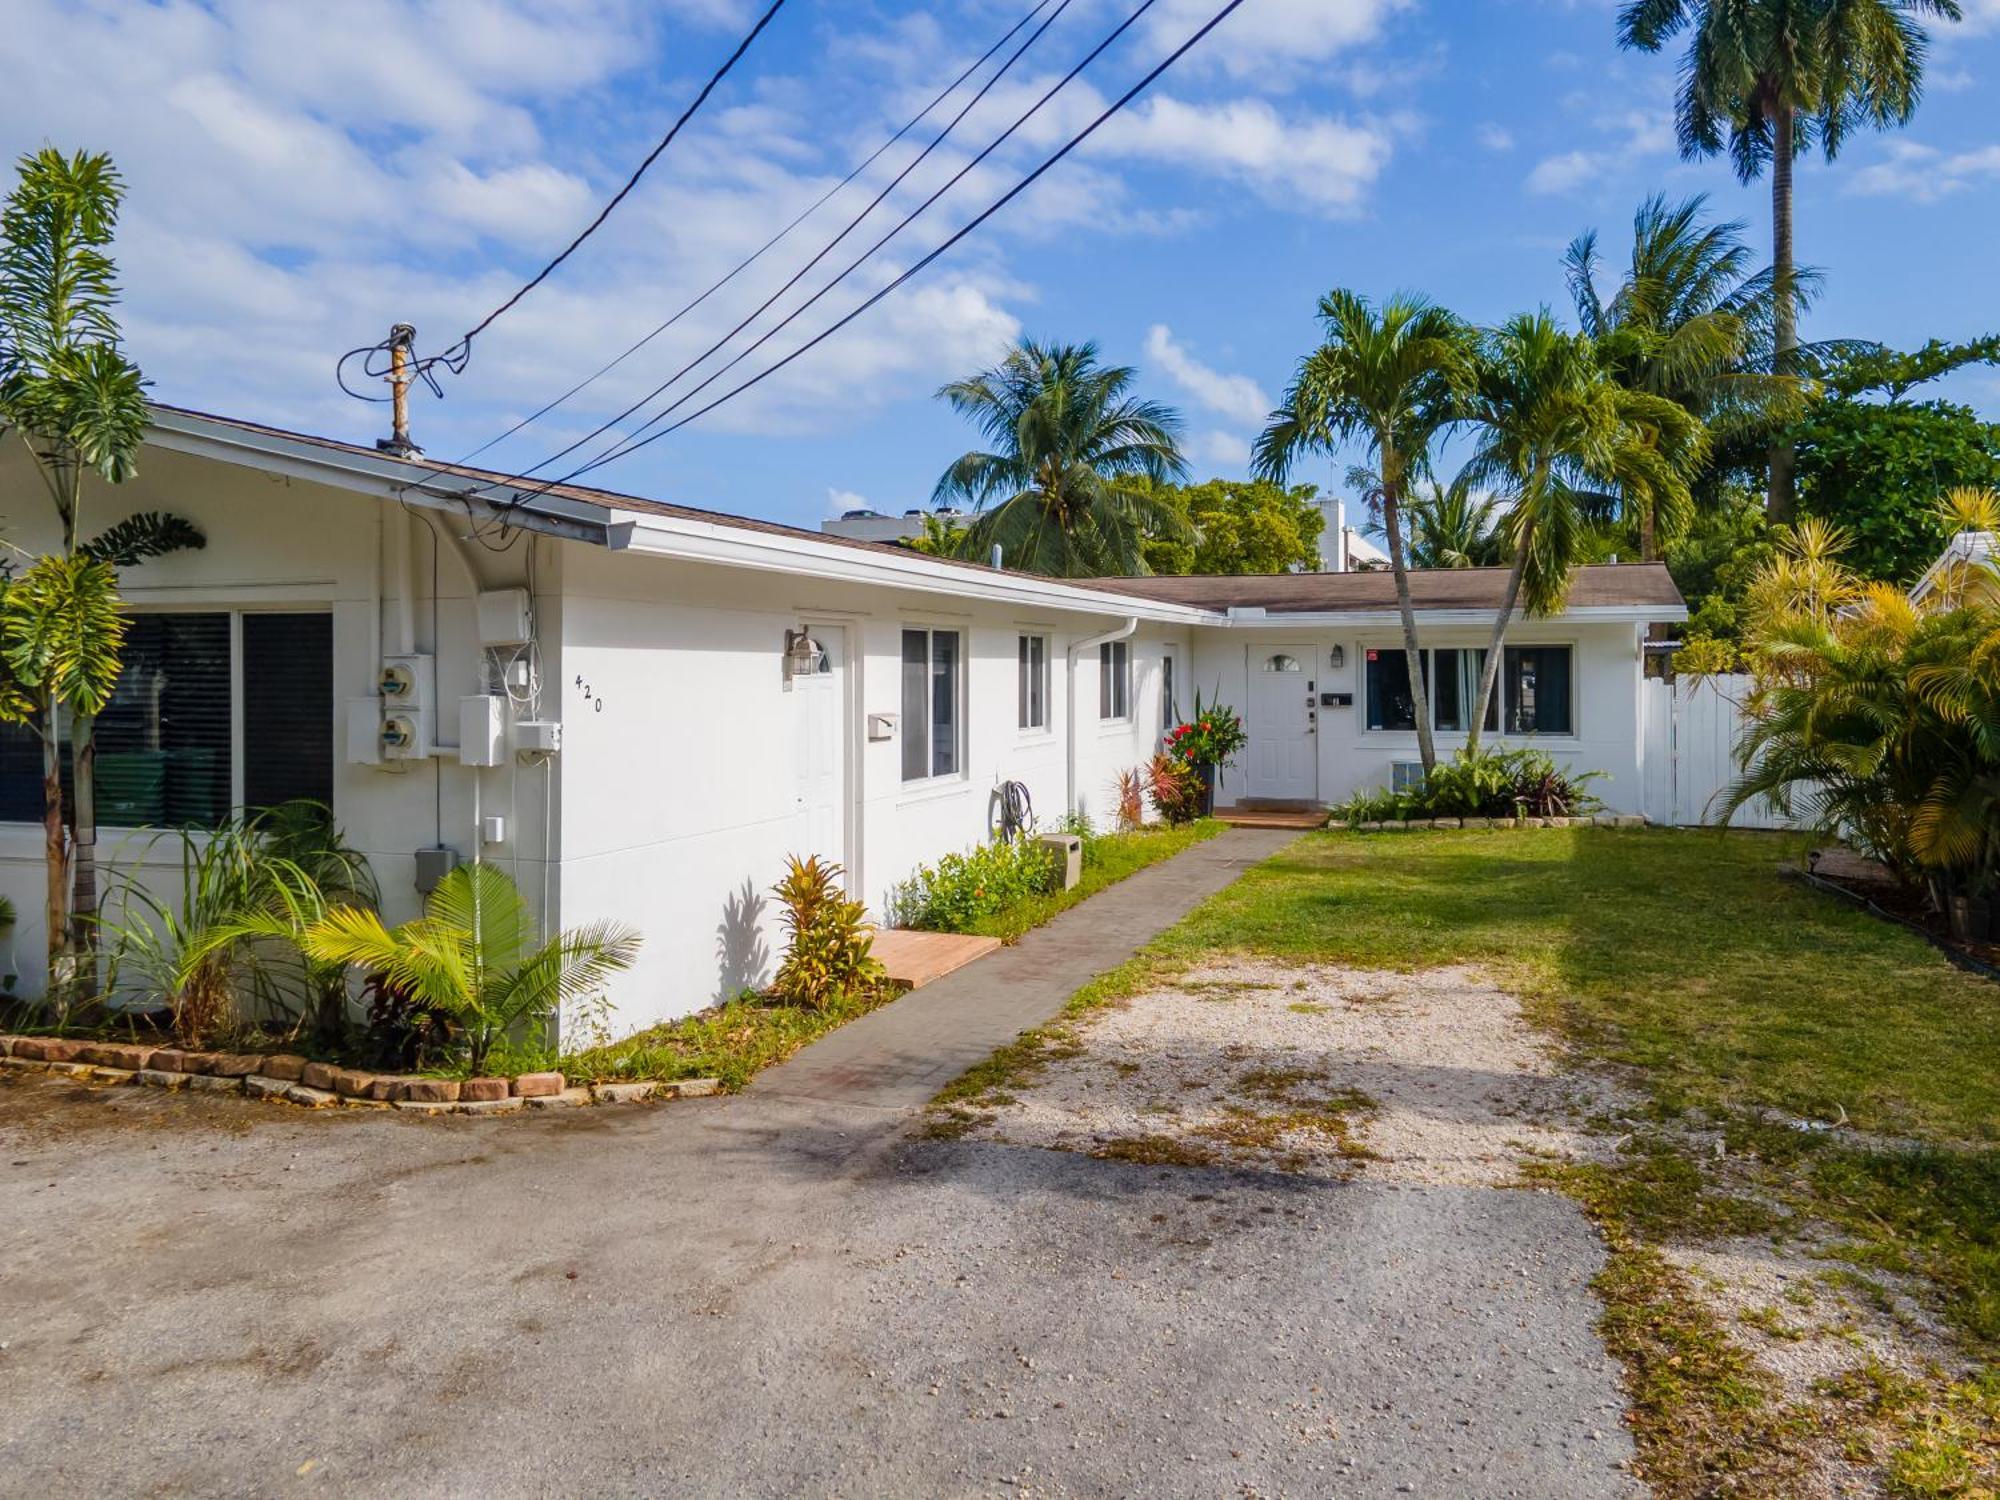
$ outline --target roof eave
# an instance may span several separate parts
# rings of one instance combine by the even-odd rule
[[[613,511],[612,546],[634,553],[742,567],[972,599],[996,600],[1101,616],[1125,616],[1167,624],[1216,624],[1221,617],[1203,609],[1080,587],[1039,575],[975,569],[939,562],[914,551],[905,556],[818,541],[809,536],[751,531],[691,518],[664,517],[650,512]]]
[[[1401,612],[1391,608],[1268,612],[1261,615],[1212,616],[1210,623],[1253,629],[1296,629],[1302,627],[1357,626],[1362,627],[1401,626]],[[1550,616],[1533,617],[1516,614],[1515,623],[1564,622],[1589,623],[1679,623],[1690,617],[1685,604],[1575,606]],[[1497,611],[1487,608],[1417,609],[1413,615],[1418,626],[1492,626]]]

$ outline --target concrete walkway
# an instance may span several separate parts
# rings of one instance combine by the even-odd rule
[[[1296,831],[1232,829],[1113,885],[1025,936],[1019,943],[965,967],[831,1034],[753,1081],[748,1095],[898,1110],[919,1109],[945,1084],[1025,1030],[1051,1019],[1078,989],[1119,964],[1205,899],[1298,836]]]

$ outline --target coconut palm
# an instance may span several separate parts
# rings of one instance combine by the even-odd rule
[[[1140,546],[1149,535],[1176,535],[1184,528],[1173,508],[1159,500],[1152,486],[1184,476],[1187,467],[1178,447],[1179,416],[1168,406],[1130,396],[1136,372],[1128,367],[1099,365],[1097,345],[1043,345],[1023,340],[994,368],[944,386],[937,394],[984,433],[993,450],[968,452],[950,466],[935,487],[933,504],[964,498],[979,512],[967,528],[961,556],[984,557],[998,544],[1008,566],[1059,577],[1142,574],[1148,571]]]
[[[20,160],[17,184],[0,213],[0,435],[18,432],[59,518],[61,569],[48,566],[38,587],[13,599],[13,629],[44,637],[67,634],[70,654],[41,661],[9,651],[22,701],[12,719],[34,724],[42,749],[50,991],[66,1005],[75,967],[70,954],[93,952],[97,898],[94,785],[95,718],[116,679],[121,629],[88,637],[85,631],[120,619],[114,569],[203,541],[186,521],[150,512],[127,519],[90,542],[82,534],[83,487],[88,474],[116,484],[132,477],[148,420],[142,375],[120,348],[115,268],[109,255],[123,186],[107,155],[64,155],[47,147]],[[72,810],[65,821],[61,771],[64,715],[70,715]],[[75,606],[71,619],[23,626],[21,609]]]
[[[1565,273],[1582,329],[1596,341],[1602,365],[1621,385],[1672,400],[1702,419],[1717,444],[1753,441],[1762,446],[1776,430],[1802,413],[1806,400],[1799,378],[1769,373],[1774,310],[1773,275],[1767,270],[1754,270],[1741,222],[1710,220],[1704,195],[1673,202],[1658,194],[1643,202],[1634,215],[1632,254],[1608,296],[1598,283],[1598,238],[1594,229],[1576,237],[1564,257]],[[1635,516],[1642,558],[1660,557],[1659,517],[1648,509]]]
[[[1505,632],[1518,606],[1537,616],[1561,610],[1573,571],[1585,548],[1591,515],[1610,498],[1629,508],[1676,515],[1689,504],[1688,477],[1706,454],[1706,432],[1697,418],[1667,398],[1623,387],[1606,375],[1593,339],[1560,328],[1546,311],[1517,316],[1482,336],[1470,415],[1483,431],[1465,472],[1472,482],[1498,486],[1510,502],[1500,529],[1511,563],[1482,673],[1476,708],[1468,724],[1468,749],[1477,747],[1501,664]]]
[[[1305,357],[1255,449],[1254,467],[1259,476],[1283,483],[1297,457],[1310,452],[1330,454],[1349,441],[1363,444],[1370,458],[1365,492],[1386,539],[1403,631],[1420,755],[1426,772],[1435,766],[1436,756],[1408,575],[1403,508],[1411,484],[1428,471],[1430,446],[1439,434],[1461,417],[1461,401],[1473,386],[1475,341],[1469,328],[1451,313],[1419,297],[1397,294],[1377,309],[1358,293],[1338,288],[1322,298],[1318,309],[1326,342]]]
[[[1501,506],[1498,497],[1477,491],[1471,474],[1461,471],[1447,484],[1430,477],[1405,501],[1410,561],[1416,568],[1447,569],[1492,566],[1504,561],[1498,527]],[[1382,528],[1371,526],[1371,531],[1380,536]]]
[[[637,933],[613,923],[597,923],[567,930],[539,945],[526,901],[506,874],[491,864],[454,868],[429,895],[423,916],[389,930],[375,912],[354,906],[337,909],[303,933],[299,946],[310,960],[343,963],[381,974],[423,1008],[452,1016],[464,1029],[470,1067],[483,1069],[492,1050],[518,1028],[545,1028],[554,1022],[563,1004],[597,994],[613,974],[631,967],[641,943]]]
[[[1681,156],[1691,160],[1728,150],[1740,181],[1748,183],[1770,166],[1773,216],[1773,370],[1781,376],[1794,373],[1796,346],[1796,275],[1793,245],[1793,166],[1796,157],[1817,144],[1830,162],[1857,125],[1885,129],[1908,123],[1919,99],[1927,41],[1921,19],[1960,20],[1958,0],[1628,0],[1618,15],[1619,45],[1654,52],[1683,31],[1691,34],[1675,111]],[[1769,511],[1774,519],[1789,519],[1793,504],[1792,451],[1781,442],[1770,449]]]

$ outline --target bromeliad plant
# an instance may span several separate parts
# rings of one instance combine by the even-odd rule
[[[885,977],[881,963],[872,957],[872,933],[865,921],[865,903],[850,899],[840,885],[841,865],[821,861],[816,855],[803,860],[790,857],[786,876],[773,890],[784,910],[783,921],[790,940],[773,985],[779,995],[792,1003],[820,1010],[835,998],[878,983]]]
[[[1388,822],[1457,817],[1516,818],[1568,817],[1594,812],[1600,804],[1586,789],[1598,772],[1574,773],[1560,768],[1550,755],[1540,750],[1482,751],[1467,748],[1437,766],[1417,784],[1401,791],[1378,789],[1359,792],[1332,811],[1336,823]]]
[[[489,1055],[518,1031],[534,1042],[554,1024],[565,1006],[595,999],[613,974],[630,968],[642,943],[638,933],[607,921],[570,929],[540,943],[527,903],[509,877],[494,865],[479,864],[454,868],[430,894],[424,916],[390,930],[375,912],[355,907],[337,908],[306,931],[300,945],[310,959],[358,967],[406,995],[415,1006],[451,1017],[462,1028],[467,1064],[475,1073],[485,1068]]]

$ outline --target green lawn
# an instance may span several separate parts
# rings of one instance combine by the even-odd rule
[[[1201,819],[1179,826],[1153,825],[1126,832],[1091,835],[1087,840],[1082,872],[1078,886],[1027,900],[973,923],[968,931],[1010,943],[1091,895],[1145,868],[1222,832],[1227,825],[1215,819]]]
[[[1787,1401],[1701,1304],[1658,1246],[1735,1235],[1807,1235],[1835,1276],[1863,1286],[1879,1271],[1913,1276],[1976,1363],[2000,1367],[2000,985],[1959,972],[1916,936],[1778,875],[1803,847],[1797,838],[1693,831],[1572,829],[1311,835],[1249,873],[1072,1003],[1077,1012],[1136,991],[1156,972],[1232,952],[1381,968],[1474,964],[1523,997],[1533,1017],[1586,1063],[1613,1067],[1644,1100],[1651,1127],[1615,1124],[1625,1141],[1614,1164],[1529,1164],[1528,1175],[1572,1193],[1603,1230],[1614,1255],[1598,1282],[1606,1343],[1625,1364],[1642,1475],[1661,1497],[1795,1495],[1808,1443],[1837,1442],[1883,1463],[1897,1496],[1977,1496],[2000,1464],[2000,1377],[1954,1384],[1944,1372],[1911,1381],[1872,1366],[1808,1406]],[[1027,1038],[966,1081],[991,1086],[1067,1040],[1059,1026]],[[1837,1121],[1890,1139],[1793,1130],[1788,1117]],[[1730,1149],[1724,1161],[1688,1125],[1720,1133]]]
[[[1598,1059],[1643,1069],[1646,1085],[1662,1109],[1763,1107],[1824,1120],[1844,1111],[1859,1128],[1964,1144],[2000,1142],[2000,986],[1955,970],[1918,938],[1827,896],[1776,878],[1778,865],[1797,856],[1799,841],[1770,835],[1573,829],[1313,835],[1251,872],[1154,945],[1168,957],[1232,950],[1396,969],[1465,962],[1483,966],[1529,1000],[1540,1018]]]

